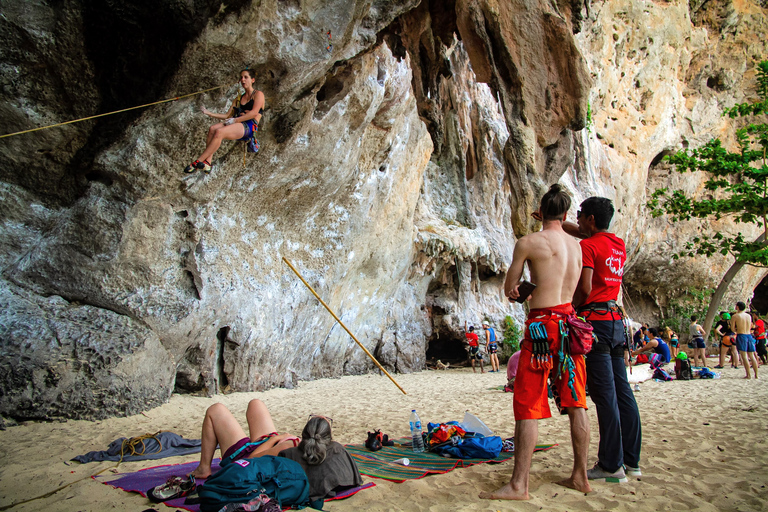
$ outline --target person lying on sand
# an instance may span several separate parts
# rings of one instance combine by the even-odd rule
[[[221,467],[238,460],[269,455],[277,455],[291,459],[299,463],[307,474],[310,486],[310,500],[314,501],[332,495],[336,487],[360,486],[363,482],[356,465],[343,446],[332,439],[332,418],[311,414],[299,438],[289,434],[277,434],[275,426],[266,405],[259,399],[249,401],[246,413],[249,431],[247,436],[233,414],[220,402],[209,407],[203,421],[200,465],[190,475],[196,479],[203,479],[210,476],[213,456],[218,443],[222,454]]]

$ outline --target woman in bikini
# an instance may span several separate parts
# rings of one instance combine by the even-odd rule
[[[211,466],[217,445],[221,448],[222,466],[240,459],[258,457],[264,455],[278,455],[279,451],[297,446],[302,439],[289,434],[278,434],[270,414],[265,404],[261,400],[255,399],[249,402],[246,412],[246,418],[249,430],[248,436],[237,420],[227,407],[220,403],[214,404],[207,409],[202,427],[201,444],[201,457],[199,465],[191,474],[197,479],[205,479],[211,475]]]
[[[245,92],[237,98],[226,114],[213,113],[203,107],[202,112],[210,117],[224,121],[210,127],[206,141],[206,148],[199,158],[190,164],[183,170],[187,173],[192,173],[198,170],[210,173],[211,167],[211,158],[224,139],[248,141],[258,129],[258,124],[262,116],[265,103],[265,98],[263,93],[254,89],[255,80],[251,70],[246,69],[240,72],[240,83]]]

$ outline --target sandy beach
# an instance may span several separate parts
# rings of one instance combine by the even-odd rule
[[[539,443],[559,443],[554,449],[533,455],[530,501],[519,503],[479,500],[478,492],[495,489],[508,481],[514,462],[495,465],[485,464],[399,484],[367,477],[377,485],[344,501],[329,502],[324,509],[335,512],[359,511],[538,510],[573,511],[616,510],[768,510],[768,442],[766,438],[768,369],[760,381],[743,379],[744,370],[723,369],[722,379],[643,383],[637,397],[643,424],[642,476],[623,484],[595,483],[589,496],[553,484],[569,474],[572,460],[567,417],[555,417],[539,422]],[[409,410],[416,408],[424,422],[460,420],[466,409],[480,417],[496,434],[506,437],[513,435],[512,395],[493,388],[506,382],[503,373],[473,374],[470,368],[461,368],[394,376],[409,395],[403,395],[385,376],[367,375],[300,383],[297,389],[276,389],[260,393],[241,393],[211,398],[174,395],[169,403],[136,416],[99,421],[31,422],[0,431],[0,507],[36,496],[115,464],[111,462],[83,464],[68,462],[72,456],[103,449],[114,439],[168,429],[189,438],[197,438],[206,406],[221,401],[244,421],[244,411],[249,399],[260,398],[267,404],[280,431],[299,434],[309,413],[322,413],[334,419],[334,438],[343,443],[363,443],[367,431],[376,428],[394,437],[407,435]],[[146,498],[85,479],[47,498],[14,507],[13,511],[60,510],[119,510],[142,511],[153,506]],[[196,456],[120,464],[120,473],[153,466],[196,460]],[[596,460],[598,437],[595,409],[589,400],[591,429],[590,464]],[[174,510],[163,505],[153,505],[156,510]]]

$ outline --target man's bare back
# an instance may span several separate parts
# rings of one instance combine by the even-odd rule
[[[507,274],[505,285],[506,296],[513,298],[517,297],[516,288],[522,275],[525,262],[527,261],[530,269],[532,282],[538,286],[531,296],[530,305],[531,309],[545,308],[570,303],[579,280],[582,266],[581,248],[578,241],[563,231],[561,221],[545,221],[542,231],[527,235],[520,239],[515,246],[512,264]]]
[[[750,334],[752,325],[751,316],[745,312],[741,311],[736,313],[732,316],[731,323],[730,322],[731,327],[736,334]]]

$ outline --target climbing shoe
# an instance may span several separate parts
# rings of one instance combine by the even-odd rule
[[[210,173],[210,172],[212,168],[211,164],[207,161],[199,162],[201,161],[196,161],[196,168],[206,173]]]
[[[147,493],[147,497],[154,502],[162,502],[186,496],[193,493],[196,488],[194,476],[190,475],[187,477],[172,476],[162,485],[151,488]]]
[[[194,173],[199,167],[198,167],[201,163],[197,160],[196,160],[184,168],[184,172],[190,174],[190,173]]]

